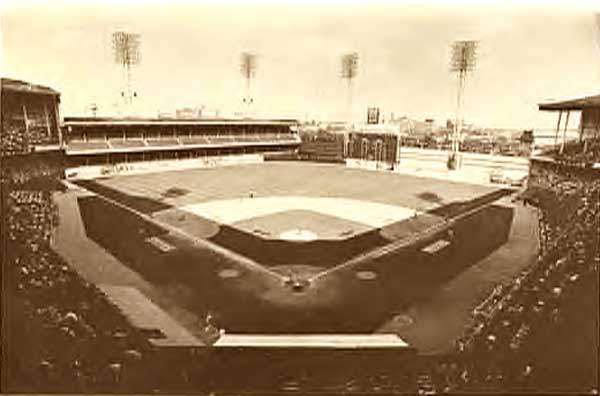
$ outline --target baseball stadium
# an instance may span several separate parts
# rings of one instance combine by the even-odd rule
[[[4,203],[3,242],[10,244],[3,311],[7,313],[6,338],[27,333],[31,345],[3,344],[9,373],[27,373],[26,367],[36,367],[35,380],[7,384],[14,389],[181,392],[246,393],[409,393],[497,389],[501,381],[513,381],[502,389],[527,390],[533,364],[543,366],[557,354],[547,343],[558,338],[557,331],[540,329],[580,322],[556,317],[573,305],[593,316],[589,290],[598,259],[592,228],[598,225],[597,170],[563,171],[558,162],[462,155],[463,168],[486,176],[475,182],[438,169],[421,170],[428,164],[445,167],[445,154],[420,154],[406,150],[407,162],[421,162],[420,172],[404,166],[400,136],[384,131],[354,130],[323,140],[300,137],[295,120],[222,119],[206,120],[65,117],[59,126],[59,92],[21,81],[2,79]],[[526,186],[490,183],[488,173],[499,168],[524,170],[530,176]],[[588,375],[594,363],[579,361],[582,372],[563,374],[575,382]],[[550,190],[562,185],[572,187],[558,207]],[[562,346],[576,350],[580,344],[571,339]],[[539,370],[544,382],[555,373]],[[564,250],[572,241],[575,237],[576,251]]]

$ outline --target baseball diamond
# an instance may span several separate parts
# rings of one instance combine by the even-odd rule
[[[512,192],[501,188],[443,182],[396,174],[376,173],[329,164],[268,162],[263,164],[114,177],[74,182],[89,192],[76,197],[77,205],[87,236],[118,258],[121,263],[139,274],[158,291],[168,290],[172,303],[200,317],[210,311],[228,332],[273,334],[290,333],[371,333],[394,327],[394,317],[421,302],[508,241],[517,212],[502,198]],[[417,348],[439,348],[443,343],[437,340],[418,340]],[[401,337],[412,326],[398,325],[394,331]],[[291,176],[271,183],[275,174]],[[199,334],[197,329],[190,327],[189,331]],[[376,186],[387,185],[385,191]]]

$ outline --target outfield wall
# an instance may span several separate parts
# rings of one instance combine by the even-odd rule
[[[66,169],[66,175],[67,179],[91,179],[102,177],[121,175],[141,174],[148,173],[203,168],[210,168],[233,165],[261,163],[265,160],[262,154],[240,154],[242,155],[214,156],[201,158],[170,160],[131,162],[127,163],[85,166]]]
[[[407,173],[419,176],[435,178],[440,178],[480,184],[489,184],[492,174],[499,173],[504,176],[515,180],[526,177],[529,172],[529,159],[522,157],[514,157],[464,152],[459,154],[458,169],[451,171],[447,169],[448,151],[402,147],[400,151],[398,162],[394,164],[382,163],[357,159],[346,159],[346,165],[349,167],[373,170],[393,170],[402,173]]]
[[[490,170],[500,169],[506,171],[527,172],[529,165],[529,159],[524,157],[516,157],[464,152],[459,153],[459,169]],[[447,151],[427,149],[422,149],[402,147],[400,151],[399,162],[400,166],[415,166],[425,168],[442,169],[446,169],[448,155]]]
[[[400,151],[399,159],[397,163],[380,162],[350,158],[345,159],[346,166],[374,170],[391,170],[425,177],[446,179],[479,184],[489,184],[492,174],[499,173],[511,179],[521,179],[529,174],[529,159],[522,157],[513,157],[473,153],[459,153],[459,169],[451,172],[447,168],[448,151],[402,147]],[[135,174],[202,168],[207,168],[234,165],[260,163],[265,161],[265,154],[242,154],[240,155],[216,156],[201,158],[170,160],[132,162],[116,164],[96,165],[67,168],[66,175],[68,179],[91,179],[116,175]],[[275,160],[301,160],[312,159],[293,156],[289,158],[278,156],[267,159]]]

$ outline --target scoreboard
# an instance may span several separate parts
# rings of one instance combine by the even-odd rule
[[[367,110],[367,124],[379,124],[380,114],[380,109],[377,107],[369,107]]]

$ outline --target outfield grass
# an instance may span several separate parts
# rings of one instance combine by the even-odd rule
[[[424,178],[402,174],[346,168],[343,165],[299,162],[268,162],[261,164],[254,164],[206,169],[197,169],[136,175],[119,176],[97,180],[97,184],[110,188],[142,200],[149,198],[163,205],[178,207],[205,202],[248,197],[251,192],[257,197],[288,196],[331,197],[342,197],[423,210],[424,211],[456,201],[469,200],[500,188]],[[159,211],[162,207],[148,207],[148,211]],[[175,189],[183,194],[168,194]]]

